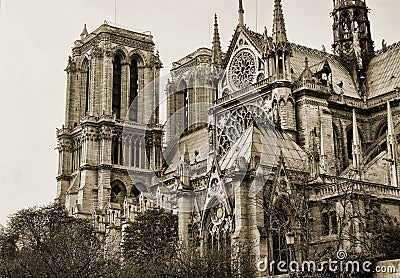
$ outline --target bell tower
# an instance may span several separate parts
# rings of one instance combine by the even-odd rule
[[[374,54],[374,44],[371,37],[370,23],[368,17],[368,9],[365,0],[334,0],[333,2],[334,8],[332,13],[333,21],[334,42],[333,47],[335,54],[339,55],[344,65],[349,71],[358,85],[358,89],[361,97],[366,97],[366,92],[365,75],[370,60]]]
[[[99,217],[106,219],[107,208],[113,208],[118,216],[122,216],[123,204],[134,200],[144,185],[150,185],[152,174],[161,168],[161,147],[162,127],[158,125],[159,77],[162,64],[155,49],[153,38],[150,34],[123,29],[105,23],[89,34],[85,27],[79,38],[75,43],[66,70],[67,78],[65,124],[57,132],[59,159],[59,167],[57,179],[57,202],[65,205],[69,213],[83,217],[90,217],[96,212]],[[135,173],[135,178],[131,178],[131,173]]]

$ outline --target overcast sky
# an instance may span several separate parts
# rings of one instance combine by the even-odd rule
[[[0,77],[1,107],[0,121],[1,125],[0,150],[1,163],[0,192],[0,223],[5,224],[7,215],[19,209],[36,204],[46,204],[54,199],[56,188],[57,159],[55,129],[63,124],[64,120],[66,76],[64,71],[74,40],[78,39],[85,22],[90,32],[97,28],[104,20],[114,21],[114,0],[0,0]],[[214,13],[218,14],[222,47],[225,52],[237,23],[238,0],[117,0],[117,23],[136,30],[151,31],[157,48],[164,64],[163,75],[169,71],[172,62],[179,59],[200,47],[210,47],[212,35]],[[319,49],[324,44],[329,51],[332,43],[331,18],[332,0],[283,0],[284,15],[289,40],[300,44]],[[399,0],[369,0],[372,35],[376,43],[377,49],[381,49],[381,41],[384,37],[389,45],[400,40]],[[262,32],[264,25],[271,31],[273,0],[244,0],[245,22],[252,29]]]

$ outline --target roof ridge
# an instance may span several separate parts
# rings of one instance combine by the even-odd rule
[[[337,60],[340,58],[338,56],[330,53],[321,51],[313,48],[311,48],[307,46],[302,45],[291,42],[288,42],[292,45],[291,46],[296,48],[300,50],[302,50],[308,52],[312,54],[321,55],[327,58],[329,58]]]
[[[379,55],[385,53],[394,49],[400,48],[400,41],[398,41],[382,49],[375,51],[375,55]]]

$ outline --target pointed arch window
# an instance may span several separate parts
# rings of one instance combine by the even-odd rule
[[[116,164],[123,165],[123,145],[120,137],[119,136],[115,136],[112,141],[111,158],[112,164]]]
[[[87,59],[85,59],[85,60],[83,63],[83,74],[85,99],[85,113],[86,115],[89,110],[89,105],[90,97],[89,93],[90,83],[90,68],[89,63]]]
[[[179,85],[179,92],[177,96],[179,102],[178,107],[180,116],[182,121],[180,124],[183,124],[182,129],[183,127],[182,131],[184,131],[188,129],[189,125],[189,96],[186,81],[182,80]]]
[[[387,129],[388,131],[387,123],[386,123],[382,125],[380,129],[378,134],[378,138],[376,139],[378,139],[383,136],[387,136]],[[385,141],[381,144],[380,149],[380,151],[387,150],[387,141]]]
[[[353,150],[353,130],[351,129],[350,128],[347,132],[347,151],[348,159],[353,159],[352,148]]]
[[[122,182],[118,181],[115,181],[111,183],[111,202],[116,203],[122,204],[124,201],[126,194],[127,196],[127,191],[125,186]]]
[[[119,151],[118,144],[118,140],[115,138],[114,137],[112,144],[112,164],[117,164],[118,162],[118,149]]]
[[[349,128],[347,131],[346,136],[347,134],[347,149],[348,159],[352,160],[353,158],[353,138],[353,128]],[[358,132],[359,142],[361,150],[362,152],[362,144],[363,140],[362,135],[359,128],[358,127]]]
[[[341,160],[341,149],[340,145],[339,133],[337,128],[335,124],[333,124],[333,143],[335,157],[337,162],[340,164]]]
[[[342,38],[346,39],[347,37],[348,39],[349,34],[351,31],[350,14],[346,11],[341,14],[341,28],[343,33],[342,34]]]
[[[137,122],[138,118],[138,98],[137,100],[138,94],[138,63],[137,61],[134,57],[131,62],[130,69],[130,87],[129,104],[130,108],[129,109],[129,120],[132,121]]]
[[[185,87],[183,92],[184,104],[184,130],[187,130],[189,125],[188,116],[189,118],[188,112],[189,114],[188,107],[189,99],[188,95],[188,91],[186,87]]]
[[[121,119],[121,74],[122,72],[121,59],[119,55],[114,56],[113,67],[113,80],[112,101],[112,111],[113,115],[115,115],[117,119]]]
[[[283,53],[282,51],[278,51],[278,78],[279,78],[283,77],[284,69]]]

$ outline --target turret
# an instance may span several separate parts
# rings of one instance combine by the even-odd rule
[[[369,63],[374,54],[374,44],[371,38],[370,23],[368,17],[368,8],[366,5],[365,0],[333,0],[334,8],[332,14],[334,22],[333,24],[334,40],[333,47],[335,54],[339,55],[344,65],[352,75],[358,86],[358,90],[361,97],[366,97],[365,73]]]
[[[269,74],[272,80],[284,80],[291,81],[291,70],[290,61],[291,51],[291,47],[287,40],[285,25],[282,8],[281,0],[275,0],[274,11],[273,27],[272,36],[272,44],[267,50],[268,52],[267,57],[269,60],[269,64],[271,65]]]

